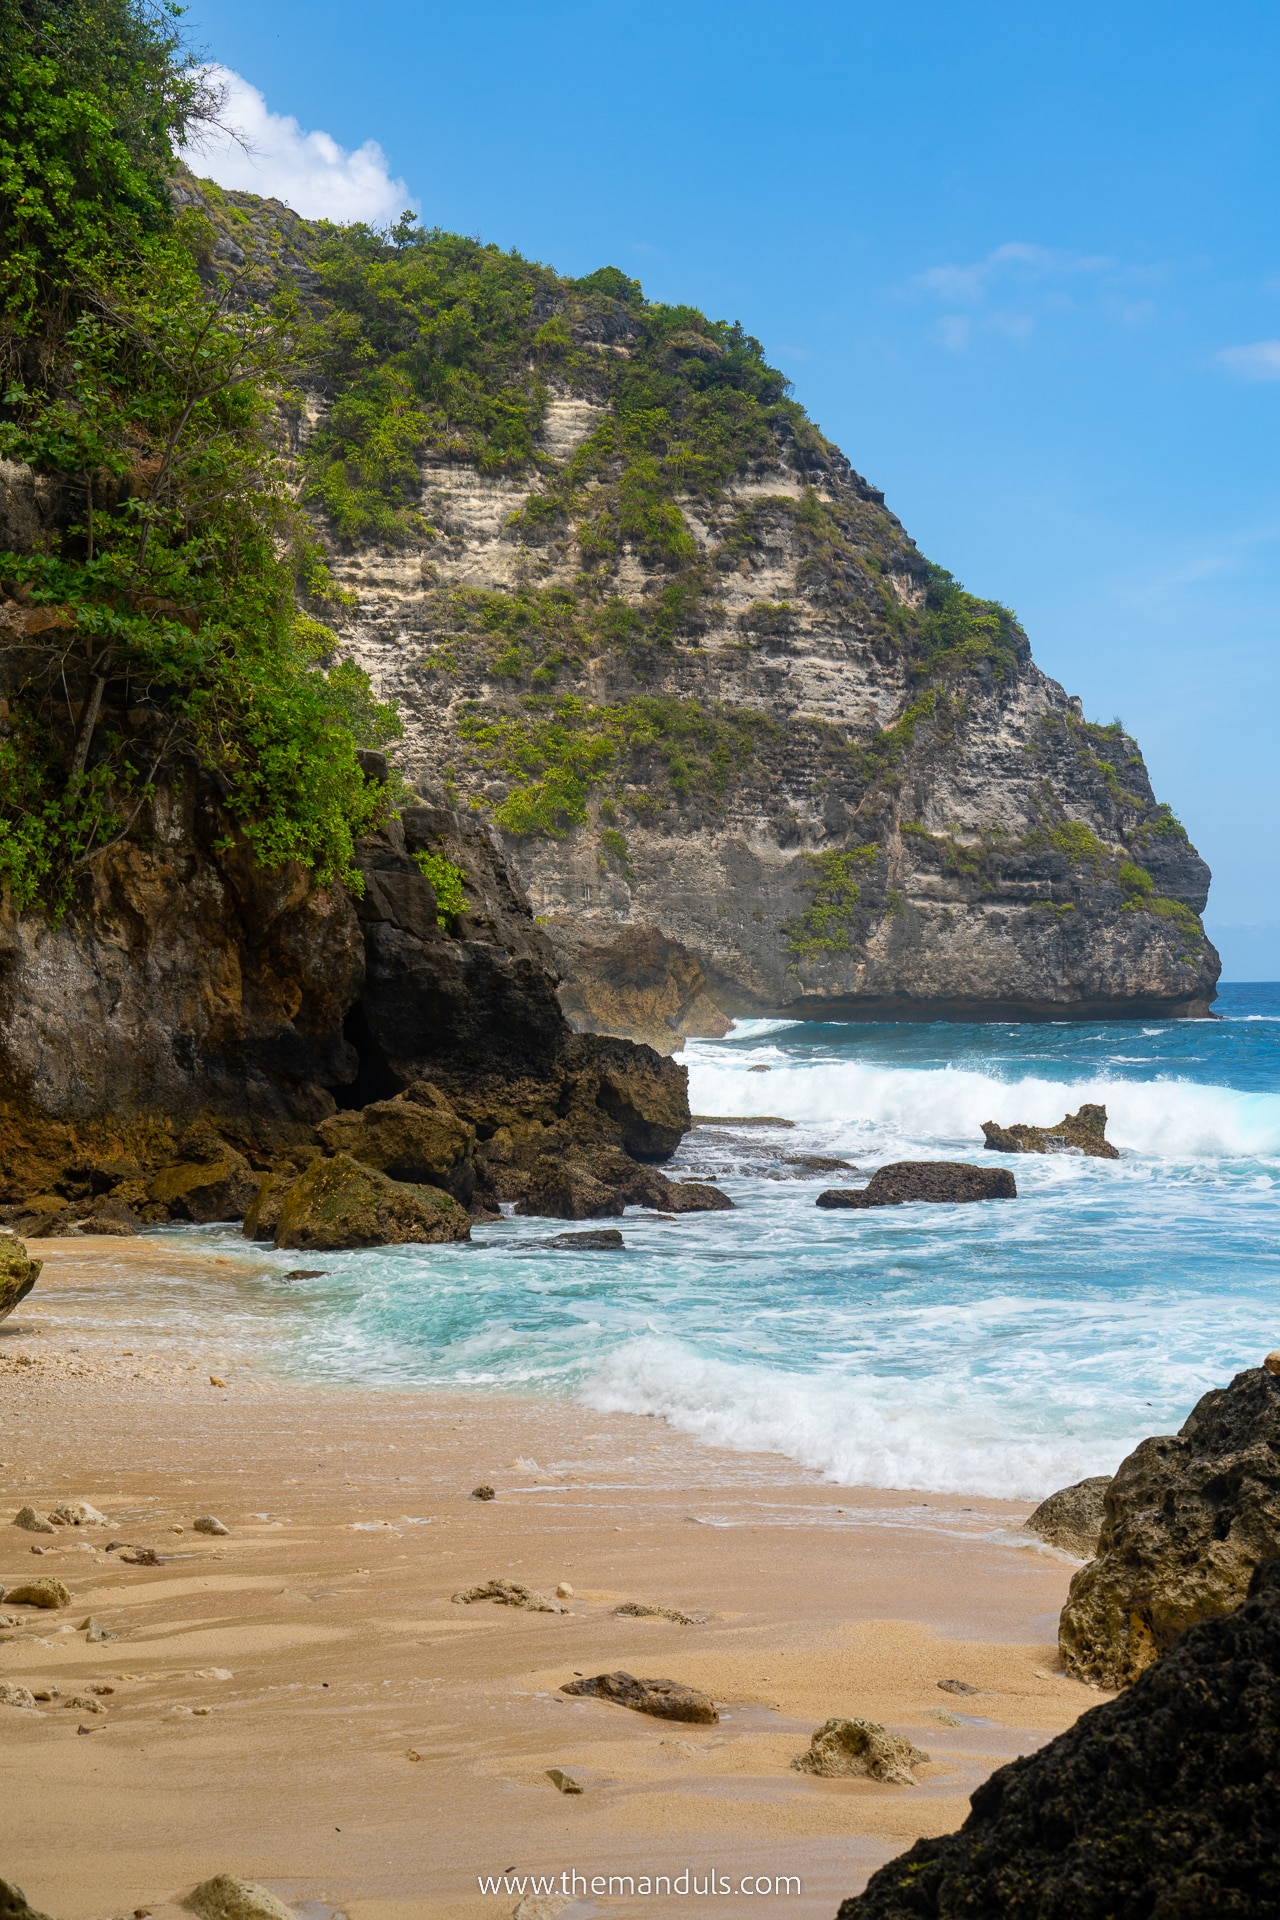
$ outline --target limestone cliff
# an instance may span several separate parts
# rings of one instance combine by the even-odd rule
[[[301,483],[346,598],[324,614],[405,721],[398,764],[428,801],[452,799],[494,821],[540,917],[558,925],[572,1017],[585,1024],[635,1016],[597,1011],[601,952],[626,928],[656,929],[678,964],[641,1020],[669,1026],[692,967],[723,1009],[842,1018],[1205,1015],[1219,967],[1199,923],[1210,875],[1168,807],[1157,804],[1136,742],[1120,727],[1087,724],[1079,702],[1037,668],[1014,615],[968,594],[920,553],[880,495],[804,417],[749,335],[685,308],[658,307],[613,268],[575,282],[495,249],[402,225],[390,236],[335,237],[268,203],[186,182],[179,192],[203,206],[247,273],[291,272],[325,332],[288,425]],[[574,978],[574,954],[594,955],[591,990]]]

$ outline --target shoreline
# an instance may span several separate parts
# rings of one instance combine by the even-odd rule
[[[915,1837],[960,1825],[972,1790],[992,1768],[1048,1739],[1105,1696],[1056,1675],[1055,1623],[1075,1562],[1004,1538],[1033,1503],[841,1487],[781,1456],[721,1450],[645,1415],[601,1414],[570,1401],[437,1390],[297,1386],[241,1363],[218,1388],[194,1330],[187,1355],[128,1336],[67,1339],[57,1298],[122,1246],[84,1243],[49,1252],[47,1308],[1,1326],[0,1584],[52,1573],[73,1591],[69,1609],[33,1616],[0,1642],[0,1681],[72,1693],[109,1684],[106,1713],[2,1707],[10,1814],[3,1872],[57,1920],[96,1920],[140,1906],[161,1917],[197,1882],[221,1871],[262,1882],[316,1920],[337,1907],[355,1920],[499,1920],[518,1896],[480,1894],[476,1876],[516,1873],[796,1875],[804,1886],[786,1910],[822,1916]],[[932,1754],[915,1788],[798,1775],[789,1763],[827,1717],[865,1715]],[[681,1680],[713,1694],[722,1715],[717,1727],[682,1726],[558,1692],[571,1675],[618,1669]],[[495,1578],[575,1591],[558,1616],[452,1602],[453,1592]],[[44,1511],[66,1499],[91,1501],[113,1525],[37,1537],[7,1524],[20,1504]],[[579,1899],[571,1914],[681,1911],[680,1897],[628,1898]],[[710,1616],[695,1627],[611,1612],[628,1600]],[[103,1550],[111,1538],[158,1551],[159,1566],[127,1565]],[[213,1511],[232,1529],[225,1539],[193,1534],[191,1519]],[[92,1644],[74,1627],[91,1613],[119,1638]],[[558,1766],[582,1782],[581,1796],[559,1794],[546,1775]],[[951,1677],[979,1689],[971,1698],[938,1690]],[[755,1911],[736,1893],[716,1911]]]

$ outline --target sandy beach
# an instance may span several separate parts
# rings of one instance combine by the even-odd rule
[[[0,1706],[4,1831],[0,1871],[57,1920],[166,1912],[199,1881],[221,1871],[264,1883],[310,1919],[411,1920],[511,1914],[524,1876],[562,1877],[576,1915],[684,1912],[713,1873],[719,1913],[757,1912],[763,1892],[797,1915],[826,1915],[878,1865],[914,1840],[961,1824],[972,1788],[996,1766],[1043,1743],[1103,1697],[1059,1674],[1055,1622],[1075,1563],[1012,1538],[1029,1504],[836,1486],[778,1456],[717,1451],[645,1417],[601,1415],[562,1400],[291,1385],[244,1346],[228,1356],[212,1320],[166,1321],[163,1340],[139,1336],[140,1315],[87,1310],[96,1277],[129,1269],[142,1299],[150,1272],[213,1278],[212,1256],[157,1243],[84,1239],[40,1243],[45,1270],[35,1294],[0,1328],[0,1585],[53,1574],[72,1591],[72,1604],[0,1631],[0,1680],[59,1695],[34,1710]],[[788,1764],[831,1715],[876,1719],[932,1755],[914,1788],[803,1776]],[[558,1691],[565,1680],[615,1669],[684,1681],[715,1697],[718,1725],[681,1725]],[[453,1593],[494,1578],[571,1593],[559,1615],[453,1602]],[[7,1524],[24,1503],[45,1511],[65,1500],[91,1501],[112,1525],[39,1537]],[[690,1894],[609,1892],[608,1876],[677,1876],[690,1869]],[[611,1611],[628,1600],[709,1616],[690,1627]],[[124,1564],[110,1540],[157,1551],[159,1565]],[[192,1518],[211,1512],[229,1527],[225,1539],[192,1532]],[[78,1625],[90,1614],[117,1637],[90,1642]],[[582,1794],[560,1793],[546,1770],[571,1774]],[[72,1695],[96,1700],[105,1713],[66,1707]]]

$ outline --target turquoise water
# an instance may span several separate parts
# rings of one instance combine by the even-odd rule
[[[277,1281],[300,1257],[279,1253],[242,1280],[258,1319],[273,1319],[279,1362],[309,1378],[572,1394],[595,1408],[653,1413],[716,1444],[778,1450],[845,1483],[1036,1497],[1084,1473],[1110,1470],[1141,1436],[1177,1426],[1199,1394],[1280,1343],[1280,985],[1224,988],[1216,1022],[828,1026],[744,1021],[724,1041],[692,1043],[686,1053],[695,1112],[788,1117],[792,1129],[697,1129],[669,1171],[714,1178],[737,1202],[736,1212],[665,1220],[630,1210],[623,1254],[557,1252],[543,1245],[558,1223],[511,1219],[475,1231],[471,1245],[321,1256],[322,1279]],[[1011,1161],[1021,1196],[1013,1202],[836,1213],[815,1208],[816,1192],[851,1176],[801,1177],[785,1156],[820,1152],[871,1168],[889,1159],[980,1157],[982,1119],[1049,1123],[1087,1099],[1105,1102],[1118,1162],[1027,1155]]]

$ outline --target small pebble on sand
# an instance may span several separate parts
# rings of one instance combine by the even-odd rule
[[[481,1484],[473,1489],[470,1498],[481,1501],[493,1501],[496,1497],[495,1489],[491,1485]]]

